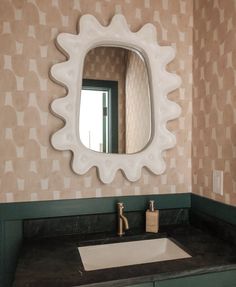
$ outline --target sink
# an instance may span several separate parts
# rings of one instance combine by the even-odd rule
[[[190,258],[191,256],[171,240],[167,238],[160,238],[156,239],[151,239],[147,240],[133,241],[118,243],[94,245],[79,247],[78,248],[82,261],[85,270],[88,271],[108,268],[126,266],[131,265],[148,263],[162,261],[173,260],[177,259]]]

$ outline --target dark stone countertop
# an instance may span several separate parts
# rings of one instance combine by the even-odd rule
[[[53,238],[46,238],[38,240],[25,240],[21,251],[15,276],[14,287],[49,287],[96,286],[100,287],[111,286],[126,286],[151,281],[168,279],[192,275],[202,274],[212,272],[236,269],[236,245],[228,243],[208,233],[190,225],[164,226],[158,234],[133,234],[129,232],[123,237],[119,238],[113,234],[104,234],[82,235],[64,236]],[[166,235],[176,241],[193,256],[191,258],[136,265],[92,271],[84,271],[77,247],[80,245],[88,245],[115,242],[156,238],[165,236]]]

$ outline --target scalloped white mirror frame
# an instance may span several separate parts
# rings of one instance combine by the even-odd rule
[[[72,165],[74,172],[81,175],[86,173],[91,167],[96,166],[98,170],[99,176],[103,183],[109,183],[113,181],[116,173],[119,169],[123,172],[127,179],[131,181],[135,181],[139,179],[141,175],[142,168],[145,167],[155,174],[161,174],[165,171],[166,167],[162,154],[164,150],[174,147],[176,143],[176,139],[174,135],[167,130],[166,125],[167,121],[175,119],[180,115],[181,109],[175,102],[171,101],[167,98],[167,94],[180,86],[181,82],[180,77],[175,74],[166,71],[166,65],[175,58],[175,49],[169,46],[159,46],[157,42],[156,30],[155,26],[149,23],[145,25],[137,32],[130,31],[124,16],[119,14],[114,16],[108,26],[102,26],[93,15],[85,15],[80,18],[78,35],[63,33],[59,34],[57,38],[58,48],[68,57],[67,61],[53,65],[50,72],[54,80],[58,83],[66,87],[68,92],[65,97],[56,99],[52,102],[51,107],[53,112],[64,119],[65,123],[64,127],[52,135],[51,140],[52,146],[58,150],[71,150],[73,154]],[[144,57],[148,71],[151,102],[151,114],[152,125],[151,138],[148,145],[140,152],[133,154],[107,154],[93,151],[85,147],[80,140],[79,129],[80,95],[81,91],[84,59],[89,50],[99,46],[108,46],[121,47],[137,51]]]

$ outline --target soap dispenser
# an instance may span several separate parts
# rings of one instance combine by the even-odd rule
[[[159,227],[159,211],[154,209],[154,200],[150,200],[149,203],[149,207],[146,212],[146,232],[154,233],[158,233]]]

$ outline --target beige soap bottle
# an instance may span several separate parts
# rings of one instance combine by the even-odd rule
[[[154,209],[154,200],[150,200],[149,203],[149,208],[146,212],[146,232],[154,233],[158,233],[159,227],[159,211]]]

